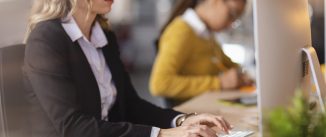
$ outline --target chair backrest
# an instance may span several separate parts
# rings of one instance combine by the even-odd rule
[[[28,128],[28,118],[27,114],[28,108],[28,103],[26,97],[26,92],[24,90],[23,75],[22,68],[24,60],[24,55],[25,45],[20,44],[18,45],[14,45],[6,47],[0,49],[0,137],[29,137]]]

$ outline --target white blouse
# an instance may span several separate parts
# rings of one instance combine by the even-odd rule
[[[95,76],[100,91],[101,101],[101,107],[102,111],[101,112],[102,120],[108,121],[108,113],[110,109],[113,105],[116,99],[117,91],[115,86],[112,80],[112,76],[108,66],[106,62],[101,48],[107,45],[108,43],[107,39],[101,27],[96,21],[92,29],[92,33],[90,37],[90,41],[85,37],[76,23],[72,16],[63,20],[62,22],[62,26],[73,42],[77,41],[86,57],[91,67],[92,71]]]

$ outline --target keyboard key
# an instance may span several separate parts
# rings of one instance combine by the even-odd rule
[[[255,132],[251,131],[231,131],[230,134],[217,134],[218,137],[247,137],[253,134]]]

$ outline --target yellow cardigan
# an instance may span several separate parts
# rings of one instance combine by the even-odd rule
[[[155,62],[153,68],[150,80],[150,90],[153,95],[162,96],[179,100],[185,100],[207,91],[216,91],[220,90],[220,82],[217,76],[222,72],[233,67],[238,67],[237,64],[233,63],[223,52],[220,46],[216,42],[215,40],[209,40],[198,36],[186,22],[182,18],[178,17],[168,26],[160,39],[159,47],[159,51]],[[214,63],[213,58],[215,57],[219,63]]]

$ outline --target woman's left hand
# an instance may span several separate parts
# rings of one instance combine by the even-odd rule
[[[189,117],[183,122],[181,126],[185,126],[200,125],[205,125],[211,127],[217,127],[227,133],[232,129],[230,125],[223,117],[211,114],[205,113],[201,114],[200,114],[193,116]]]
[[[239,78],[240,76],[240,82],[239,82],[241,87],[246,86],[250,86],[254,85],[254,82],[247,73],[244,73],[240,74]]]

